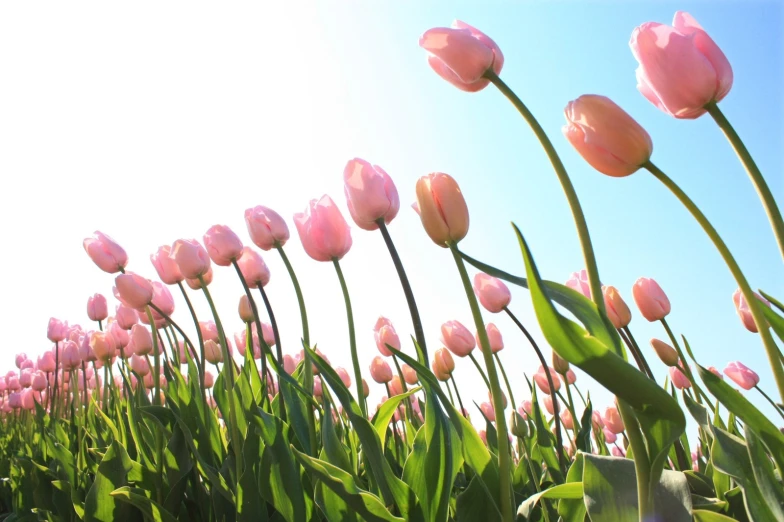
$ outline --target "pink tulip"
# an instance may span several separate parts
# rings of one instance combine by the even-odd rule
[[[669,300],[664,292],[655,280],[648,278],[639,278],[633,285],[632,292],[634,300],[641,313],[648,321],[652,322],[660,320],[664,318],[670,313],[671,309]]]
[[[297,365],[294,358],[288,354],[283,355],[283,367],[285,372],[290,375],[293,374],[296,369]]]
[[[19,368],[23,370],[26,369],[36,370],[36,363],[30,359],[26,359],[21,362]]]
[[[669,368],[670,378],[674,386],[678,389],[687,389],[691,387],[691,383],[689,380],[679,367],[674,366]]]
[[[213,374],[209,371],[205,371],[204,380],[204,384],[205,388],[209,389],[213,387],[215,378]]]
[[[108,316],[107,299],[102,295],[97,293],[88,298],[87,307],[87,314],[91,321],[104,321]]]
[[[153,293],[152,304],[164,314],[170,317],[174,310],[174,302],[173,297],[168,288],[158,281],[152,281]],[[157,310],[153,309],[152,314],[156,322],[166,320]]]
[[[128,272],[118,275],[115,279],[115,287],[113,290],[116,298],[127,306],[138,310],[143,309],[152,301],[154,291],[151,282],[147,279],[132,272]]]
[[[381,218],[388,225],[399,211],[399,199],[396,187],[387,173],[380,167],[358,158],[354,158],[348,162],[344,170],[344,189],[350,214],[355,223],[364,230],[375,230],[379,228],[376,222]]]
[[[249,247],[244,247],[241,256],[237,262],[241,272],[249,287],[254,288],[266,286],[270,279],[270,271],[259,253]]]
[[[198,280],[198,276],[204,276],[206,281],[206,273],[210,270],[211,266],[209,255],[203,246],[195,239],[178,239],[172,246],[170,256],[176,263],[182,275],[187,279]]]
[[[329,196],[325,195],[319,200],[311,200],[305,212],[295,214],[294,219],[301,242],[307,254],[316,261],[331,261],[335,259],[341,259],[349,250],[352,244],[350,229],[340,211]]]
[[[245,219],[249,234],[254,244],[263,250],[268,251],[276,246],[283,246],[289,238],[289,231],[285,222],[281,216],[274,211],[264,206],[256,206],[245,211]]]
[[[95,231],[93,237],[87,238],[83,242],[83,246],[88,255],[99,268],[108,273],[114,273],[122,271],[128,263],[128,257],[124,249],[117,244],[113,239],[99,231]]]
[[[753,317],[748,303],[738,288],[733,294],[732,298],[735,305],[736,311],[746,329],[753,333],[757,333],[758,329]],[[756,298],[766,306],[770,307],[770,302],[755,292],[754,294]]]
[[[665,113],[678,118],[694,119],[705,113],[705,105],[722,100],[732,87],[733,75],[731,66],[722,51],[690,14],[678,10],[674,17],[672,27],[652,22],[642,24],[633,31],[629,45],[639,65],[636,73],[639,91],[652,103]]]
[[[484,273],[477,273],[474,278],[473,283],[473,289],[483,307],[492,313],[498,313],[504,310],[509,304],[511,300],[511,294],[509,288],[499,279]]]
[[[380,384],[384,384],[390,382],[393,376],[392,371],[388,363],[380,356],[375,356],[371,362],[370,369],[370,374],[374,381]]]
[[[419,377],[416,371],[407,364],[402,364],[401,370],[403,377],[407,384],[412,386],[417,384],[419,380]]]
[[[617,438],[616,434],[609,430],[605,428],[603,431],[605,442],[609,444],[614,444],[612,443],[616,442]]]
[[[712,366],[711,366],[707,368],[708,370],[709,371],[718,377],[723,380],[725,378],[724,377],[721,373],[716,367]]]
[[[68,327],[67,322],[63,322],[55,318],[50,318],[48,323],[47,334],[48,339],[53,342],[58,342],[63,340],[66,338],[67,332]]]
[[[28,360],[27,355],[24,353],[20,353],[15,356],[15,363],[17,367],[21,369],[22,365],[24,361]]]
[[[322,397],[323,390],[322,389],[322,384],[321,380],[319,376],[314,376],[314,383],[313,390],[314,396],[318,397]]]
[[[22,408],[22,393],[10,393],[8,400],[8,404],[10,408],[14,409],[18,409]]]
[[[392,355],[392,352],[387,348],[387,344],[396,350],[400,350],[401,344],[398,336],[391,322],[386,317],[380,316],[374,327],[374,336],[377,348],[381,354],[388,357]]]
[[[346,369],[341,367],[337,367],[335,371],[346,388],[351,388],[351,379]]]
[[[209,340],[218,341],[219,335],[215,321],[199,321],[199,328],[202,336],[204,340]]]
[[[518,413],[525,418],[531,417],[532,413],[532,402],[529,400],[524,400],[521,405],[518,409]]]
[[[202,288],[211,284],[213,277],[213,272],[211,267],[208,268],[206,273],[201,277],[204,282],[204,286],[198,278],[190,279],[186,278],[186,282],[189,287],[194,290],[198,290]]]
[[[399,376],[394,375],[389,383],[389,390],[390,396],[395,396],[399,395],[403,393],[403,386]]]
[[[489,422],[495,422],[496,418],[495,412],[491,403],[487,402],[483,402],[480,406],[480,409]]]
[[[97,357],[90,344],[91,335],[93,332],[91,331],[82,336],[77,344],[79,349],[79,355],[82,361],[89,362],[96,361]]]
[[[480,438],[485,445],[487,445],[487,439],[486,430],[479,430],[478,434]]]
[[[212,340],[205,340],[204,345],[205,352],[205,356],[206,360],[212,364],[216,364],[223,361],[223,354],[220,345],[216,342]]]
[[[593,168],[606,175],[614,177],[625,177],[635,172],[650,159],[653,149],[652,140],[648,134],[629,114],[607,97],[596,95],[584,95],[568,103],[565,112],[567,123],[562,129],[563,134],[577,151]]]
[[[613,325],[617,330],[628,326],[631,320],[631,312],[628,306],[616,288],[612,286],[602,286],[602,288],[607,315]]]
[[[142,377],[146,376],[150,371],[150,367],[148,361],[146,357],[135,354],[131,355],[130,365],[132,370],[137,374]]]
[[[624,425],[618,409],[614,406],[608,406],[605,410],[603,417],[605,429],[615,434],[623,433],[624,429]]]
[[[137,324],[139,319],[138,313],[132,308],[120,304],[117,306],[115,314],[115,320],[119,327],[126,330],[130,330],[134,324]]]
[[[39,370],[33,374],[31,386],[35,391],[44,391],[47,387],[47,379],[45,373]]]
[[[20,370],[19,381],[21,388],[29,388],[32,383],[33,373],[30,369]]]
[[[252,323],[255,321],[255,317],[251,303],[247,295],[242,295],[238,307],[238,313],[240,317],[244,323]]]
[[[490,348],[493,353],[497,353],[501,351],[504,347],[503,339],[499,329],[498,329],[496,325],[492,323],[488,323],[486,326],[486,332],[488,337]],[[480,342],[478,333],[475,337],[477,346]]]
[[[47,373],[51,373],[56,370],[55,363],[55,354],[50,350],[45,352],[38,358],[37,363],[38,369],[42,371]]]
[[[570,430],[574,430],[574,421],[572,415],[568,409],[563,409],[560,414],[561,423],[565,429]]]
[[[614,444],[611,450],[613,456],[618,457],[625,457],[625,451],[615,445]]]
[[[677,351],[670,345],[658,339],[654,338],[649,342],[660,359],[665,365],[672,367],[678,365],[679,357]]]
[[[29,410],[33,410],[35,407],[34,390],[30,389],[27,389],[22,392],[21,405],[23,409]]]
[[[428,30],[420,37],[419,45],[428,52],[428,63],[439,76],[463,91],[476,92],[486,87],[490,81],[484,78],[484,73],[489,70],[500,75],[504,61],[503,55],[497,44],[486,35],[477,29],[456,19],[450,28],[439,27]]]
[[[214,263],[220,266],[229,266],[241,256],[243,251],[243,246],[241,241],[237,235],[227,226],[223,225],[214,225],[203,235],[204,244],[211,259]]]
[[[543,393],[550,395],[560,389],[561,383],[556,372],[553,368],[540,366],[536,373],[533,376],[534,381]],[[551,391],[549,383],[547,379],[546,371],[549,371],[555,390]]]
[[[67,341],[63,348],[61,356],[61,362],[63,369],[70,371],[77,368],[81,365],[81,358],[79,352],[78,345],[72,341]],[[107,334],[106,337],[111,338]],[[114,352],[112,349],[112,356]]]
[[[158,248],[156,252],[149,257],[159,277],[165,284],[170,285],[176,284],[184,280],[184,278],[176,262],[171,256],[172,249],[167,244]]]
[[[16,391],[21,390],[21,385],[19,381],[19,377],[15,374],[10,375],[6,377],[7,388],[12,391]]]
[[[759,382],[759,375],[739,361],[735,361],[728,364],[724,371],[727,376],[740,387],[746,390],[749,390],[757,386]]]
[[[459,357],[465,357],[469,355],[477,345],[474,337],[470,332],[463,324],[456,320],[451,320],[442,324],[441,329],[441,339],[445,347],[451,351],[455,355]]]
[[[599,431],[599,430],[604,428],[604,423],[601,415],[598,411],[594,410],[593,409],[592,416],[592,424],[595,431]]]
[[[580,293],[590,300],[591,298],[591,293],[588,278],[587,271],[584,269],[579,272],[573,272],[570,277],[566,282],[567,287]]]
[[[567,383],[570,385],[574,384],[576,381],[576,375],[572,369],[569,369],[565,374],[561,375],[560,374],[561,380],[565,382],[563,383]]]
[[[113,336],[107,332],[91,332],[89,336],[89,343],[92,350],[96,357],[104,361],[107,361],[114,357],[116,352],[116,345]]]
[[[470,220],[467,205],[457,182],[450,175],[443,173],[432,173],[417,180],[416,190],[420,219],[426,232],[433,242],[446,249],[449,243],[457,243],[467,235]]]
[[[550,395],[545,395],[542,400],[544,404],[546,410],[550,415],[554,415],[554,410],[555,404],[553,404],[558,402],[557,398],[555,399]]]
[[[111,335],[115,342],[115,346],[124,348],[130,341],[129,336],[127,331],[121,328],[116,322],[112,322],[107,329],[107,330]]]
[[[137,324],[132,327],[130,334],[130,341],[128,345],[128,352],[141,356],[147,355],[151,353],[153,349],[152,337],[150,331],[142,325]]]

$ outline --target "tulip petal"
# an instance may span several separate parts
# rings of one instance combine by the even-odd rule
[[[473,36],[469,29],[434,28],[425,32],[420,39],[420,46],[437,58],[447,67],[464,83],[472,83],[481,79],[483,74],[493,65],[494,57],[494,52],[482,42]]]

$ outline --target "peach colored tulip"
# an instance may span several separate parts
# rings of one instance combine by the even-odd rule
[[[318,200],[311,200],[304,213],[298,213],[294,215],[295,224],[303,246],[307,254],[316,261],[331,261],[335,259],[341,259],[349,250],[352,244],[350,229],[340,211],[329,196],[325,195]]]
[[[266,286],[270,279],[270,272],[261,255],[257,252],[249,247],[244,247],[241,256],[238,260],[238,265],[243,276],[250,288],[256,288],[260,286]]]
[[[104,321],[108,316],[108,312],[107,299],[102,295],[97,293],[88,298],[87,307],[87,314],[91,321]]]
[[[213,387],[215,378],[213,374],[209,371],[205,371],[204,380],[204,384],[205,388],[209,389]]]
[[[419,382],[419,378],[417,372],[407,364],[403,364],[401,368],[402,373],[403,377],[407,384],[412,386],[417,384]]]
[[[367,398],[369,395],[369,388],[368,384],[364,378],[362,380],[362,391],[363,397]]]
[[[89,336],[89,343],[92,350],[97,358],[106,361],[110,360],[115,355],[116,349],[115,341],[112,335],[107,332],[91,332]]]
[[[614,406],[608,406],[605,410],[603,417],[605,429],[615,434],[623,433],[624,429],[624,425],[618,409]]]
[[[49,340],[53,342],[57,342],[61,341],[65,339],[67,334],[68,326],[67,322],[63,322],[53,317],[49,319],[47,331],[47,336]]]
[[[491,323],[487,323],[486,327],[485,327],[489,342],[490,348],[492,353],[496,353],[501,351],[504,347],[503,339],[500,331],[495,324]],[[480,346],[480,339],[478,333],[475,336],[476,344]]]
[[[223,361],[223,354],[221,348],[219,344],[212,340],[205,340],[204,344],[205,352],[205,356],[206,360],[212,364],[216,364]]]
[[[487,402],[483,402],[480,406],[480,410],[481,410],[483,414],[489,422],[495,422],[496,418],[495,412],[491,403]]]
[[[199,276],[205,276],[211,267],[210,258],[205,248],[196,239],[178,239],[172,246],[170,256],[176,263],[182,275],[187,279],[198,279]]]
[[[555,370],[551,368],[540,366],[536,373],[532,376],[535,382],[542,392],[549,395],[560,389],[561,383]],[[551,391],[549,383],[546,374],[549,370],[555,391]]]
[[[335,370],[341,380],[346,388],[351,388],[351,378],[348,373],[346,369],[338,366]]]
[[[748,303],[738,288],[733,294],[732,298],[738,315],[746,329],[753,333],[757,333],[758,329],[750,310]],[[754,294],[756,298],[766,306],[770,307],[770,302],[755,292]]]
[[[625,177],[635,172],[650,159],[653,149],[652,140],[646,131],[627,113],[607,97],[596,95],[584,95],[568,103],[565,112],[567,123],[562,129],[563,134],[582,157],[596,170],[606,175],[614,177]]]
[[[498,313],[504,310],[509,304],[511,300],[511,294],[509,288],[499,279],[484,273],[478,273],[474,276],[473,285],[474,291],[483,307],[492,313]]]
[[[687,389],[691,387],[691,383],[681,369],[677,366],[669,367],[670,378],[674,386],[678,389]]]
[[[266,252],[276,246],[283,246],[288,240],[290,236],[288,227],[283,219],[279,214],[265,206],[255,206],[257,207],[247,209],[244,215],[248,231],[252,241],[260,248]]]
[[[433,173],[418,179],[416,187],[416,192],[421,221],[429,237],[438,245],[446,248],[448,243],[452,242],[456,243],[463,239],[467,234],[469,226],[469,216],[467,206],[459,187],[455,180],[447,174],[441,173]]]
[[[641,25],[634,30],[629,43],[632,53],[639,64],[636,73],[639,91],[652,103],[665,113],[678,118],[694,119],[705,113],[704,107],[710,102],[722,100],[732,87],[733,75],[731,65],[722,51],[691,15],[678,10],[675,15],[671,26],[650,22]]]
[[[500,74],[504,61],[503,55],[497,44],[489,37],[477,29],[463,22],[455,20],[450,28],[439,27],[427,30],[420,38],[419,45],[428,52],[428,63],[438,75],[461,90],[468,92],[476,92],[486,87],[490,81],[483,76],[486,71],[491,70],[496,74]]]
[[[554,399],[551,395],[545,395],[542,400],[544,404],[545,408],[545,409],[550,415],[554,415],[554,400],[557,404],[557,398]]]
[[[656,281],[650,278],[639,278],[633,285],[632,292],[634,300],[642,315],[650,322],[661,320],[669,314],[671,310],[670,302],[666,295]]]
[[[149,257],[159,277],[165,284],[170,285],[176,284],[184,280],[184,277],[180,271],[179,267],[176,262],[171,256],[172,249],[167,244],[158,248],[156,252]]]
[[[393,374],[389,364],[380,356],[376,356],[371,360],[370,373],[374,381],[380,384],[388,383],[392,380]]]
[[[442,342],[446,348],[459,357],[465,357],[469,355],[477,345],[474,337],[466,327],[460,321],[452,320],[442,324],[441,329],[441,338]]]
[[[560,418],[562,426],[567,430],[574,430],[574,421],[570,412],[568,409],[563,409],[560,414]]]
[[[650,343],[657,355],[664,364],[670,367],[677,366],[679,358],[677,351],[670,345],[658,339],[652,338]]]
[[[124,249],[117,244],[113,239],[99,231],[95,231],[93,237],[84,239],[83,246],[88,255],[99,268],[108,273],[114,273],[122,271],[128,263],[128,257]]]
[[[718,377],[723,380],[725,378],[717,368],[713,366],[710,366],[706,369]]]
[[[455,363],[451,353],[447,348],[441,347],[435,353],[432,365],[435,376],[442,381],[447,381],[450,377],[455,368]]]
[[[201,281],[197,278],[192,279],[186,278],[186,282],[189,287],[194,290],[198,290],[203,288]],[[204,282],[204,286],[208,286],[212,282],[213,278],[213,272],[210,266],[202,277]]]
[[[243,295],[240,299],[238,308],[238,312],[240,317],[244,323],[251,323],[255,321],[255,316],[249,299],[247,295]]]
[[[390,320],[382,316],[380,316],[374,326],[374,336],[377,348],[381,354],[388,357],[392,355],[392,352],[387,348],[387,344],[396,350],[400,350],[401,344],[398,336]]]
[[[617,329],[623,328],[629,324],[631,320],[631,312],[628,306],[625,302],[616,288],[612,286],[602,286],[602,288],[607,315],[614,327]]]
[[[119,327],[126,330],[130,330],[134,324],[137,324],[139,319],[138,313],[132,308],[119,304],[116,309],[114,318]]]
[[[760,379],[758,374],[740,362],[736,361],[728,364],[724,371],[727,376],[740,387],[748,391],[758,385]]]
[[[579,272],[573,272],[568,280],[566,281],[565,286],[580,293],[589,299],[591,299],[591,295],[587,272],[584,268]]]
[[[237,235],[227,225],[215,225],[210,227],[203,237],[204,245],[212,261],[219,266],[229,266],[241,256],[243,251],[243,244]]]
[[[359,158],[354,158],[348,162],[344,169],[344,189],[350,214],[355,223],[364,230],[378,230],[377,220],[383,219],[386,224],[390,223],[398,213],[400,204],[397,190],[390,176],[380,167]]]
[[[125,305],[138,310],[143,309],[152,301],[154,291],[151,282],[147,279],[139,275],[132,272],[128,272],[118,275],[115,279],[115,287],[113,290],[115,297]]]
[[[389,383],[389,390],[390,396],[395,396],[399,395],[403,393],[403,388],[402,383],[399,376],[394,375]]]

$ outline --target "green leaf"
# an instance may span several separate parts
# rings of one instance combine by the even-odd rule
[[[243,445],[243,456],[244,464],[243,473],[239,481],[237,492],[237,514],[239,522],[249,522],[267,520],[267,512],[266,503],[260,494],[259,479],[266,480],[267,478],[262,475],[262,458],[263,448],[260,437],[255,430],[249,430]]]
[[[694,522],[735,522],[735,519],[726,516],[721,514],[706,510],[694,510],[693,513],[694,518]]]
[[[125,449],[116,440],[111,443],[99,465],[95,480],[86,497],[84,518],[85,522],[99,521],[108,522],[128,520],[132,515],[134,511],[127,503],[121,502],[110,496],[111,492],[127,484],[127,474],[132,470],[132,463]]]
[[[379,436],[382,447],[384,446],[389,425],[392,418],[399,404],[408,397],[421,389],[421,387],[410,389],[405,393],[388,398],[379,408],[373,421],[373,425]]]
[[[582,482],[573,482],[559,485],[550,488],[534,495],[525,500],[518,508],[517,514],[524,517],[527,521],[531,515],[539,500],[543,498],[554,499],[583,499],[583,487]]]
[[[771,308],[767,306],[761,306],[764,315],[771,327],[780,339],[784,342],[784,318],[778,314]],[[781,309],[781,302],[769,295],[763,292],[761,294],[772,303]]]
[[[784,489],[781,484],[776,478],[774,472],[770,459],[766,453],[763,445],[760,440],[748,426],[744,426],[747,447],[754,478],[761,493],[771,511],[781,520],[784,520]]]
[[[558,513],[564,522],[583,522],[586,514],[586,507],[581,495],[580,500],[570,499],[562,499],[558,504]],[[581,489],[584,469],[583,452],[578,452],[566,476],[566,483],[580,483]]]
[[[691,415],[698,424],[706,433],[710,433],[710,428],[711,424],[707,409],[703,406],[695,402],[684,390],[682,394],[683,399]]]
[[[111,497],[134,506],[141,510],[145,515],[146,518],[157,522],[177,522],[177,519],[157,503],[143,494],[145,490],[141,490],[124,486],[110,493]]]
[[[323,446],[323,452],[326,457],[324,460],[353,475],[355,474],[345,448],[336,433],[332,414],[331,401],[325,399],[324,406],[324,414],[321,421],[322,426],[321,431]]]
[[[635,467],[634,462],[630,459],[583,454],[584,461],[583,484],[585,503],[591,522],[635,522],[639,521]],[[658,519],[670,522],[691,522],[691,496],[685,475],[680,472],[665,470],[654,490],[654,503]]]
[[[403,522],[403,518],[396,517],[389,513],[381,500],[371,493],[358,488],[352,476],[341,469],[326,462],[309,456],[291,447],[291,451],[304,468],[318,479],[324,485],[337,494],[346,504],[350,508],[364,520],[372,522]],[[329,518],[329,520],[343,520],[335,518]]]
[[[455,514],[457,522],[474,522],[478,521],[487,522],[501,522],[502,519],[499,510],[488,510],[488,497],[488,493],[479,476],[475,475],[465,490],[457,496]],[[498,496],[496,492],[495,497]]]
[[[576,437],[576,445],[578,450],[591,453],[591,433],[593,424],[592,419],[592,403],[589,399],[580,422],[580,429]]]

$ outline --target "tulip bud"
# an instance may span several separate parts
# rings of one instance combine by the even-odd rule
[[[401,369],[404,379],[408,385],[412,385],[412,386],[417,384],[419,379],[416,371],[407,364],[403,364]]]
[[[245,220],[251,240],[260,248],[266,252],[276,246],[283,246],[289,238],[289,231],[285,222],[281,216],[274,211],[264,206],[256,206],[245,211]]]
[[[667,316],[671,312],[670,302],[664,292],[655,280],[648,278],[639,278],[634,284],[632,290],[633,298],[641,313],[648,321],[652,322],[660,320]]]
[[[228,227],[224,225],[214,225],[203,235],[204,244],[210,258],[214,263],[220,266],[230,266],[232,262],[238,260],[242,254],[243,250],[243,246],[241,241],[237,235]]]
[[[92,238],[86,238],[83,242],[83,246],[88,255],[99,268],[108,273],[115,273],[121,271],[127,265],[128,259],[126,252],[111,238],[107,235],[96,230]]]
[[[375,230],[379,228],[377,223],[378,219],[383,219],[384,223],[389,224],[399,211],[399,198],[395,185],[387,173],[380,167],[372,165],[368,162],[357,157],[348,162],[344,170],[344,189],[350,214],[357,225],[361,228],[367,230]]]
[[[728,364],[724,371],[724,372],[732,381],[745,390],[749,390],[758,385],[760,379],[758,374],[740,362],[736,361]]]
[[[678,354],[675,349],[668,344],[656,338],[650,340],[651,345],[662,362],[667,366],[672,367],[677,365],[679,359]]]
[[[673,366],[669,368],[670,378],[674,386],[678,389],[687,389],[691,387],[691,383],[681,369],[677,366]]]
[[[309,256],[315,260],[324,262],[342,258],[350,249],[352,244],[350,228],[337,207],[329,196],[325,195],[320,199],[310,201],[305,212],[294,214],[294,221],[304,249]]]
[[[252,309],[250,302],[247,295],[243,295],[240,299],[238,309],[239,315],[243,322],[247,324],[255,322],[255,316]]]
[[[602,286],[604,298],[605,306],[608,317],[615,328],[619,329],[623,328],[629,324],[631,320],[631,313],[629,308],[615,287],[611,286]]]
[[[469,224],[469,218],[467,206],[459,187],[455,180],[447,174],[439,173],[433,173],[419,179],[416,186],[417,199],[420,211],[421,222],[430,238],[439,246],[446,247],[448,243],[457,243],[467,235]]]
[[[474,278],[473,284],[473,288],[482,306],[492,313],[498,313],[504,310],[509,304],[511,300],[511,294],[509,288],[499,279],[484,273],[477,273]]]
[[[750,309],[749,304],[738,288],[733,294],[732,298],[735,305],[736,311],[746,329],[753,333],[757,333],[758,329]],[[770,307],[770,303],[765,299],[756,293],[754,293],[755,297],[766,306]]]
[[[474,337],[466,327],[458,321],[452,320],[442,324],[441,329],[441,339],[444,345],[448,349],[455,355],[460,357],[464,357],[470,354],[476,346],[476,342]]]
[[[401,344],[398,336],[391,322],[386,318],[382,316],[377,321],[374,327],[374,336],[377,348],[382,355],[387,356],[391,356],[392,352],[388,349],[387,344],[396,350],[400,350]]]
[[[154,291],[151,283],[148,279],[131,272],[127,272],[119,275],[115,278],[115,286],[114,291],[115,297],[128,307],[139,310],[151,303]]]
[[[558,355],[554,350],[552,354],[553,369],[559,374],[564,375],[569,371],[570,367],[569,363],[564,359]]]
[[[87,307],[87,316],[93,321],[104,321],[108,316],[107,302],[105,297],[102,295],[97,293],[88,298]]]
[[[516,411],[512,411],[510,417],[510,421],[511,431],[514,436],[521,438],[526,438],[528,435],[528,425],[524,418]]]

